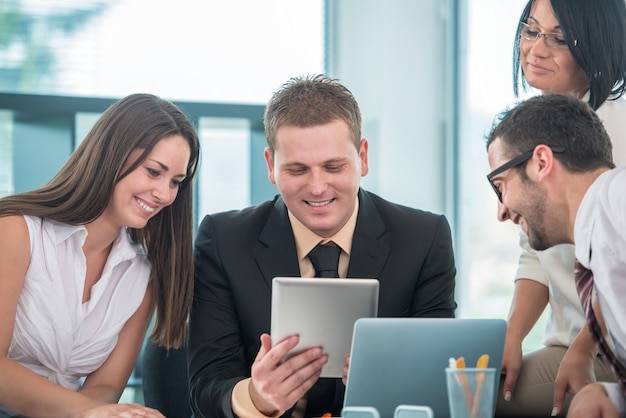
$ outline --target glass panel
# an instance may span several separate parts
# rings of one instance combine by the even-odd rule
[[[175,4],[150,0],[10,0],[0,2],[0,91],[87,96],[121,97],[134,92],[149,92],[171,99],[228,102],[265,103],[277,87],[290,77],[298,74],[322,72],[324,67],[323,50],[323,0],[276,0],[266,1],[250,0],[216,1],[178,0]]]
[[[198,189],[199,203],[198,215],[200,221],[204,214],[233,209],[242,208],[250,204],[250,127],[248,119],[200,118],[199,133],[201,144],[201,156],[199,173],[199,185]]]
[[[461,219],[459,234],[463,258],[458,260],[458,268],[467,279],[463,289],[463,305],[469,307],[466,317],[507,317],[512,297],[514,284],[513,279],[517,268],[520,251],[518,240],[518,227],[511,222],[501,223],[497,221],[497,198],[485,177],[489,170],[484,137],[489,131],[496,115],[514,102],[512,79],[512,50],[518,19],[527,0],[513,0],[505,2],[498,0],[470,0],[467,4],[467,28],[466,53],[460,70],[463,102],[461,111],[459,172],[464,174],[460,178],[459,215]],[[541,339],[545,325],[545,314],[524,342],[524,350],[530,350],[541,346]]]
[[[290,77],[300,74],[324,72],[324,0],[252,0],[212,1],[180,0],[175,4],[143,0],[0,0],[0,92],[26,93],[71,96],[120,97],[137,92],[150,92],[171,100],[234,103],[265,103],[275,89]],[[250,128],[247,121],[201,118],[199,130],[203,148],[199,185],[200,214],[250,205]],[[12,115],[0,113],[0,195],[13,192]],[[80,143],[100,114],[80,113],[75,116],[74,146]],[[121,400],[142,402],[140,388],[129,387]]]
[[[13,180],[13,152],[12,129],[12,111],[0,110],[0,197],[14,193]]]
[[[72,39],[88,31],[93,23],[105,16],[104,12],[111,6],[106,0],[73,0],[68,1],[28,0],[9,0],[0,2],[0,15],[1,19],[0,30],[0,90],[13,92],[50,93],[63,90],[64,86],[59,81],[58,75],[64,71],[67,61],[62,58],[62,52],[67,50]],[[78,55],[86,51],[76,51]],[[87,54],[86,58],[94,54]],[[96,49],[94,44],[91,48]]]
[[[97,120],[101,115],[100,113],[90,113],[82,112],[75,115],[75,144],[74,148],[77,148],[91,129]]]

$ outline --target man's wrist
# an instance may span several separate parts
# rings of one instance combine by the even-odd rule
[[[251,377],[238,382],[233,389],[231,399],[231,406],[236,416],[248,418],[275,418],[281,416],[285,411],[278,411],[271,415],[265,415],[257,409],[252,401],[249,390],[249,386],[251,382]]]
[[[587,355],[594,360],[598,353],[598,349],[596,344],[587,330],[583,329],[579,333],[575,339],[574,339],[569,348],[584,355]]]

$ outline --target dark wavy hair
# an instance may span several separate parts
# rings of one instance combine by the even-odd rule
[[[612,143],[600,120],[589,104],[569,94],[548,94],[535,96],[520,103],[516,106],[501,113],[497,117],[487,138],[487,150],[497,137],[501,140],[505,156],[513,158],[533,149],[540,144],[564,148],[564,152],[554,153],[555,157],[568,171],[579,173],[589,172],[603,167],[615,168],[612,158]],[[525,169],[521,166],[517,168],[524,177]]]
[[[102,214],[110,201],[116,184],[140,165],[160,140],[175,135],[180,135],[189,143],[190,155],[186,176],[173,203],[159,212],[141,229],[128,229],[131,238],[145,248],[152,267],[151,274],[156,311],[156,321],[151,337],[155,343],[168,347],[180,347],[184,341],[186,333],[186,324],[193,294],[193,260],[192,181],[196,171],[199,157],[199,142],[195,128],[185,114],[172,103],[150,94],[132,94],[115,103],[106,110],[55,177],[47,184],[39,189],[10,196],[0,199],[0,216],[15,215],[31,215],[73,225],[83,225],[92,222]],[[137,149],[143,150],[139,158],[122,171],[131,153]]]
[[[607,100],[620,98],[626,92],[626,1],[619,0],[550,0],[553,11],[562,31],[569,50],[577,63],[584,72],[589,83],[589,103],[595,111]],[[532,6],[536,0],[529,0],[522,12],[515,37],[513,52],[513,77],[514,95],[518,97],[520,81],[524,90],[528,89],[528,84],[521,68],[520,45],[519,35],[521,22],[526,22],[529,17]]]

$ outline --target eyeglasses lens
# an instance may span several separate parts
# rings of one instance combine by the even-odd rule
[[[551,32],[547,32],[543,33],[531,26],[526,23],[521,22],[520,29],[520,34],[522,38],[532,42],[536,41],[543,36],[545,44],[550,48],[559,49],[567,49],[568,47],[566,42],[562,35],[558,33]]]

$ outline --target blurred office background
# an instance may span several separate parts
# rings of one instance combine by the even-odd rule
[[[496,114],[513,103],[511,53],[518,18],[526,0],[214,0],[179,0],[175,2],[147,0],[0,0],[0,196],[43,185],[58,170],[104,108],[117,99],[134,92],[150,92],[179,103],[197,123],[204,149],[197,187],[197,221],[206,213],[247,206],[272,197],[276,189],[268,182],[262,152],[265,145],[261,122],[263,107],[275,89],[293,75],[324,72],[346,83],[359,101],[364,119],[364,136],[370,141],[370,171],[362,185],[390,200],[447,215],[453,230],[458,273],[458,317],[507,317],[519,251],[516,226],[496,221],[496,198],[485,178],[488,168],[484,139]],[[538,325],[526,342],[526,350],[539,346],[543,325]]]

